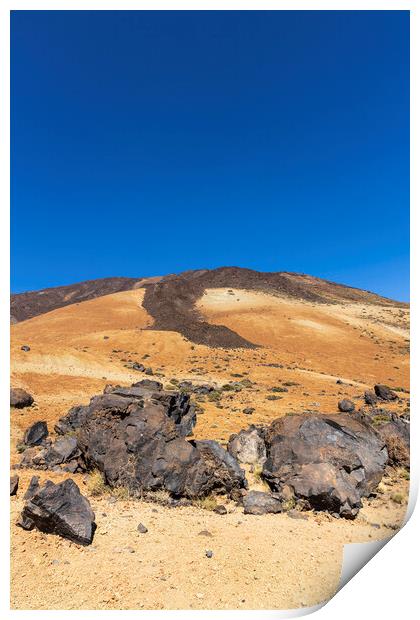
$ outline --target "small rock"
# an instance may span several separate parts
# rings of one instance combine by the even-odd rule
[[[292,509],[287,512],[287,514],[290,518],[294,519],[303,520],[308,520],[308,516],[296,510]]]
[[[368,405],[375,405],[377,402],[377,397],[374,391],[368,390],[369,391],[365,391],[364,396],[365,403]]]
[[[391,390],[388,386],[380,384],[378,384],[374,386],[375,393],[380,399],[389,401],[394,400],[398,398],[397,394]]]
[[[227,514],[227,510],[225,506],[223,505],[217,505],[213,512],[217,513],[215,514],[223,515]]]
[[[18,489],[19,481],[19,476],[16,474],[12,475],[14,476],[10,476],[10,496],[12,496],[16,495]]]
[[[48,429],[47,425],[45,421],[37,421],[26,429],[23,440],[23,443],[28,446],[37,446],[42,444],[44,440],[48,437]]]
[[[211,558],[213,557],[213,553],[212,550],[206,550],[206,552],[205,553],[207,558]]]
[[[272,496],[270,493],[259,491],[250,491],[244,498],[243,503],[244,509],[244,513],[247,514],[260,515],[268,513],[275,513],[282,512],[282,505],[280,501]]]
[[[353,412],[355,408],[355,404],[351,401],[348,399],[344,399],[338,402],[338,407],[339,411],[347,413],[352,412]]]
[[[244,408],[243,411],[244,414],[249,415],[253,414],[255,410],[255,408],[251,407],[246,407],[248,408]]]
[[[29,352],[30,351],[30,347],[27,345],[23,345],[22,347],[21,345],[21,350],[25,352]]]
[[[138,532],[143,534],[148,532],[148,528],[147,528],[141,523],[139,523],[137,527],[137,530]]]
[[[207,530],[203,530],[198,533],[199,536],[213,537],[213,535]]]
[[[23,389],[19,388],[10,388],[10,406],[17,408],[22,408],[27,407],[32,405],[35,399],[27,392]]]

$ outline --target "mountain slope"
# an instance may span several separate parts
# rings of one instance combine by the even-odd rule
[[[88,300],[112,293],[133,289],[138,281],[138,279],[121,277],[112,277],[110,278],[92,280],[65,286],[48,288],[37,291],[32,291],[11,295],[11,306],[10,311],[12,323],[22,321],[45,313],[58,308]]]
[[[58,308],[122,291],[145,287],[146,291],[144,302],[146,309],[154,319],[156,329],[162,330],[177,331],[192,341],[213,346],[238,347],[253,347],[254,343],[242,338],[232,330],[203,322],[195,308],[195,304],[207,288],[230,287],[262,292],[322,304],[354,302],[384,306],[406,307],[408,306],[369,292],[305,275],[285,272],[264,273],[238,267],[223,267],[213,270],[196,270],[154,278],[108,278],[83,282],[67,286],[57,287],[11,295],[11,322],[16,323],[49,312]]]

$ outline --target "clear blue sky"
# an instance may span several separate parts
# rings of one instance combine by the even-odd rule
[[[409,13],[401,11],[273,12],[153,12],[17,11],[12,14],[11,74],[12,200],[12,291],[17,292],[107,276],[149,276],[197,268],[236,265],[262,270],[303,272],[371,290],[402,300],[409,299]]]

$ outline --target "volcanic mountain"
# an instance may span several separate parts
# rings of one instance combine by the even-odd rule
[[[111,278],[11,296],[11,385],[29,391],[35,403],[22,409],[11,408],[11,466],[21,462],[19,449],[26,428],[38,419],[46,422],[53,436],[54,425],[74,406],[84,404],[110,384],[125,387],[144,379],[158,380],[166,390],[190,390],[198,416],[191,440],[215,439],[225,447],[231,435],[250,425],[270,425],[274,419],[294,413],[324,413],[340,415],[337,401],[351,400],[357,410],[365,407],[364,393],[378,383],[390,386],[397,394],[397,399],[377,405],[407,417],[409,408],[409,306],[363,291],[305,275],[286,273],[260,273],[246,269],[224,268],[150,278]],[[95,539],[95,553],[85,553],[38,532],[27,533],[14,525],[12,532],[13,606],[19,608],[116,608],[159,607],[186,609],[191,606],[225,608],[246,595],[249,608],[284,608],[315,604],[328,598],[336,588],[340,577],[343,544],[388,537],[397,529],[404,515],[408,481],[397,476],[388,479],[376,499],[369,500],[356,521],[344,522],[313,514],[299,520],[282,515],[249,516],[230,504],[224,516],[194,506],[176,509],[123,498],[111,504],[107,495],[89,497],[100,526]],[[21,494],[12,505],[12,524],[23,506],[23,495],[33,474],[59,482],[70,474],[19,469]],[[254,487],[264,490],[257,472],[248,474]],[[88,492],[82,474],[71,474],[83,491]],[[31,562],[38,570],[28,571],[28,534],[31,538]],[[136,535],[140,516],[150,533]],[[210,544],[214,555],[210,562],[204,551]],[[305,596],[296,587],[296,582],[304,584]],[[277,579],[271,579],[274,570],[279,571]],[[115,576],[108,579],[110,565]],[[113,598],[117,588],[121,598]]]
[[[256,421],[266,421],[282,411],[301,408],[335,410],[339,390],[335,381],[343,379],[350,397],[377,382],[408,388],[408,306],[368,292],[305,275],[288,273],[263,273],[245,269],[227,267],[211,270],[199,270],[153,278],[110,278],[12,296],[12,314],[18,322],[11,327],[13,380],[41,398],[42,393],[50,399],[73,398],[75,392],[84,397],[111,382],[127,382],[138,379],[139,371],[132,370],[136,363],[169,380],[204,380],[223,385],[237,375],[249,377],[260,385],[251,398]],[[203,417],[195,432],[202,428],[214,435],[226,435],[227,430],[237,431],[239,422],[234,413],[224,409],[222,432],[210,428],[220,414],[215,404],[209,404],[213,415]],[[232,394],[232,408],[245,408],[250,404],[244,393]],[[281,396],[266,398],[280,380],[291,384]],[[29,352],[20,350],[25,344],[31,348]]]

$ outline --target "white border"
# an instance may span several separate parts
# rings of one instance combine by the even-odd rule
[[[1,540],[0,609],[5,619],[45,615],[50,616],[77,614],[78,618],[92,617],[98,611],[9,611],[9,516],[7,496],[9,472],[9,377],[10,373],[9,354],[9,285],[10,281],[9,246],[10,165],[9,156],[10,132],[10,47],[9,14],[10,10],[170,10],[393,10],[411,10],[411,205],[419,205],[417,174],[419,170],[418,145],[419,127],[414,110],[420,109],[418,90],[419,25],[417,0],[406,1],[378,0],[309,1],[297,0],[270,1],[230,0],[197,1],[168,0],[164,1],[112,0],[3,0],[0,7],[0,66],[2,102],[0,109],[0,190],[2,198],[0,212],[0,257],[1,273],[0,300],[1,360],[0,393],[2,405],[1,414],[4,418],[0,440],[2,461],[1,481],[2,497],[0,519]],[[351,585],[345,587],[317,613],[316,617],[322,620],[350,619],[379,617],[383,620],[399,618],[403,620],[417,616],[418,565],[415,550],[420,548],[420,512],[418,508],[407,524],[351,581]],[[415,373],[418,368],[419,334],[416,320],[418,316],[418,268],[420,257],[415,234],[418,230],[418,210],[411,206],[411,305],[412,313],[411,396],[413,416],[412,423],[412,464],[409,514],[413,511],[419,484],[419,471],[417,454],[419,422],[416,418],[420,413]],[[308,609],[294,612],[268,611],[111,611],[101,612],[110,617],[123,614],[157,618],[170,614],[175,618],[191,615],[246,618],[267,617],[292,617],[313,611]]]

